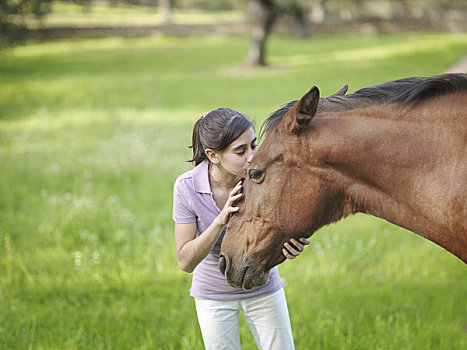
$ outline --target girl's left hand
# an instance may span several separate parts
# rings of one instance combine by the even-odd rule
[[[310,242],[307,238],[301,237],[298,242],[295,238],[291,238],[290,242],[285,242],[284,247],[282,251],[285,257],[289,259],[294,259],[304,250],[305,246],[310,244]]]

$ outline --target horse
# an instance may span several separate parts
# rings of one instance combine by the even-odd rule
[[[416,77],[401,79],[362,89],[345,96],[346,86],[339,92],[326,98],[319,98],[319,89],[315,86],[299,100],[290,102],[271,115],[263,124],[264,141],[250,163],[243,185],[243,200],[238,204],[239,210],[230,219],[219,257],[219,268],[231,286],[247,290],[267,284],[269,270],[286,259],[280,250],[290,238],[309,237],[319,228],[355,213],[366,213],[386,220],[411,231],[441,246],[466,263],[467,256],[467,74],[444,74],[432,77]]]

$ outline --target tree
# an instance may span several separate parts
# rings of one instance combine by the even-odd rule
[[[265,43],[267,38],[271,31],[275,21],[277,9],[272,0],[253,0],[250,5],[250,9],[253,19],[252,37],[253,41],[250,47],[247,57],[247,64],[251,66],[266,66],[265,57]]]
[[[249,5],[250,12],[252,19],[252,38],[253,40],[247,55],[247,64],[252,67],[257,66],[266,66],[265,55],[265,47],[266,41],[279,15],[284,14],[291,14],[295,25],[295,35],[300,38],[304,38],[308,36],[307,17],[306,5],[307,1],[303,0],[250,0]]]
[[[159,0],[159,5],[163,18],[163,20],[164,24],[168,25],[171,24],[172,18],[172,8],[171,1],[169,0]]]
[[[17,39],[24,33],[26,29],[25,25],[13,21],[13,16],[24,15],[33,15],[40,20],[45,15],[51,11],[51,5],[53,0],[0,0],[0,48],[7,45],[8,43]]]

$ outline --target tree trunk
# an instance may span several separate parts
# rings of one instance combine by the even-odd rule
[[[172,18],[172,12],[171,1],[169,0],[159,0],[159,4],[163,19],[163,23],[167,25],[171,24]]]
[[[293,29],[295,38],[304,39],[308,37],[309,35],[308,25],[307,14],[305,10],[299,6],[295,6],[292,10],[294,28]]]
[[[254,0],[251,4],[252,7],[253,23],[252,33],[253,41],[247,56],[247,64],[251,66],[266,66],[265,55],[265,45],[267,38],[271,31],[275,21],[276,13],[274,5],[271,0]]]
[[[312,11],[311,12],[311,21],[315,24],[320,24],[324,23],[325,13],[324,4],[324,0],[320,0],[322,1],[313,2],[311,6]]]

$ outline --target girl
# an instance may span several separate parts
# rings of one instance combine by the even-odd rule
[[[206,114],[195,123],[192,140],[193,158],[196,167],[178,177],[174,187],[174,197],[173,218],[175,222],[175,241],[177,260],[181,269],[193,274],[190,296],[194,296],[198,319],[206,349],[240,349],[239,326],[238,314],[242,311],[259,349],[294,349],[291,327],[283,286],[276,267],[271,268],[269,282],[264,286],[250,291],[238,290],[228,285],[225,278],[218,269],[219,250],[230,215],[239,209],[233,205],[241,196],[241,180],[245,177],[248,166],[256,150],[256,139],[252,122],[245,116],[229,108],[219,108]],[[306,238],[300,238],[300,242],[294,239],[284,244],[283,253],[289,259],[295,258],[309,242]]]

